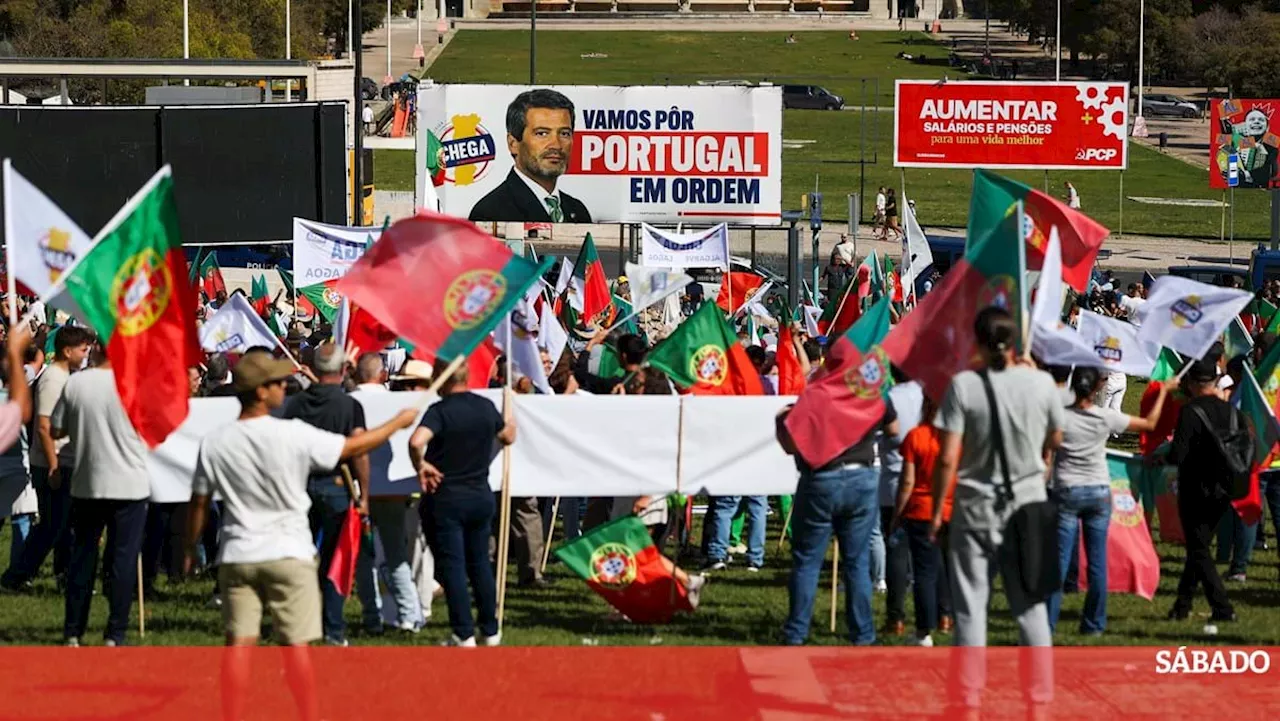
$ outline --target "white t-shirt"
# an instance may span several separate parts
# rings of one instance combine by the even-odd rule
[[[885,193],[878,193],[875,200],[876,206],[876,210],[881,213],[883,213],[887,206],[887,199]]]
[[[71,497],[89,499],[140,500],[150,497],[150,483],[147,465],[148,449],[135,430],[119,399],[113,372],[108,369],[93,368],[76,373],[68,381],[51,417],[51,426],[66,432],[73,440],[72,447],[74,451]]]
[[[362,122],[366,123],[370,123],[374,122],[374,112],[370,106],[366,105],[362,111]]]
[[[292,558],[308,560],[314,557],[315,550],[308,519],[310,499],[307,493],[307,483],[310,473],[330,470],[338,465],[346,438],[317,428],[297,419],[283,420],[268,415],[229,424],[206,436],[201,442],[193,484],[193,494],[204,495],[220,494],[224,504],[220,563],[256,563]]]
[[[1125,311],[1130,323],[1135,326],[1141,327],[1141,309],[1146,300],[1136,296],[1123,296],[1120,300],[1119,305]]]
[[[1068,188],[1068,206],[1073,209],[1080,209],[1081,205],[1079,195],[1075,188],[1073,186]]]
[[[69,371],[56,364],[51,364],[45,368],[36,381],[35,400],[35,417],[42,416],[51,417],[56,406],[70,377]],[[60,464],[70,465],[73,461],[74,450],[70,445],[70,438],[54,439],[54,446]],[[43,447],[38,437],[31,438],[30,465],[42,468],[48,468],[50,464],[46,459]]]

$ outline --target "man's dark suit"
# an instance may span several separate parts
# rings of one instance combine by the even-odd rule
[[[504,181],[475,204],[469,214],[469,219],[474,222],[552,222],[547,208],[513,169]],[[591,216],[582,202],[561,191],[559,194],[564,223],[591,223]]]

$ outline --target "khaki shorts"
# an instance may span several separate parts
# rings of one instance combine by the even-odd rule
[[[274,623],[274,635],[282,645],[302,644],[321,638],[321,599],[317,572],[318,562],[314,559],[306,560],[291,558],[258,563],[224,564],[219,567],[219,580],[221,589],[223,617],[227,635],[234,639],[258,638],[261,630],[263,603],[267,606]]]

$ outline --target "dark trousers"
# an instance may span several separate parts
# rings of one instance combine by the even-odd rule
[[[36,576],[51,550],[54,556],[53,569],[55,576],[66,574],[71,552],[71,535],[69,525],[71,502],[70,491],[71,467],[63,467],[57,472],[61,481],[58,489],[50,488],[48,469],[32,465],[31,470],[32,483],[37,495],[39,521],[33,529],[19,558],[11,562],[2,579],[6,585],[17,585],[28,582]]]
[[[107,533],[104,554],[108,569],[104,583],[104,593],[109,603],[109,614],[104,638],[123,645],[137,588],[137,561],[141,548],[147,514],[147,500],[78,499],[71,502],[71,525],[74,540],[67,575],[64,632],[64,638],[79,638],[85,635],[89,618],[93,588],[98,568],[100,540],[104,529]]]
[[[909,551],[908,538],[904,529],[900,528],[891,534],[889,528],[893,514],[893,508],[881,506],[881,529],[885,547],[886,619],[888,623],[904,621],[906,617],[905,604],[909,576],[912,570],[912,558]]]
[[[940,616],[952,614],[949,579],[944,561],[945,551],[942,547],[947,536],[945,527],[939,534],[938,543],[931,542],[928,537],[931,525],[929,521],[906,520],[902,523],[907,536],[914,578],[913,595],[917,636],[922,637],[939,627]]]
[[[1278,543],[1280,543],[1280,470],[1265,471],[1259,474],[1260,493],[1264,508],[1264,514],[1269,513],[1271,517],[1272,526],[1277,538]],[[1258,536],[1259,542],[1264,537],[1265,517],[1260,520],[1258,528]]]
[[[480,632],[488,638],[498,633],[496,583],[488,549],[492,526],[497,506],[492,493],[442,488],[434,494],[425,497],[420,507],[424,529],[429,529],[434,537],[432,547],[435,554],[436,573],[444,588],[452,632],[462,642],[474,636],[476,624],[471,612],[471,592],[475,594]]]
[[[182,535],[187,509],[187,503],[151,503],[148,508],[143,547],[143,571],[144,589],[151,590],[158,575],[162,571],[172,580],[181,574],[183,547]]]
[[[1230,509],[1229,500],[1208,498],[1185,490],[1178,494],[1178,509],[1185,536],[1186,550],[1186,561],[1178,586],[1175,608],[1188,611],[1192,605],[1197,586],[1202,586],[1212,611],[1218,615],[1230,615],[1233,610],[1210,550],[1220,520]]]
[[[308,482],[308,491],[311,501],[309,520],[313,538],[317,539],[319,555],[318,577],[322,595],[322,620],[323,634],[326,640],[336,642],[345,640],[345,621],[343,615],[345,600],[327,575],[339,540],[351,500],[344,487],[337,486],[330,479],[314,479]]]

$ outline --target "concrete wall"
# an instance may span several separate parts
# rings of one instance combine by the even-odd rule
[[[347,133],[346,140],[349,148],[354,142],[354,130],[358,125],[358,109],[355,103],[354,78],[354,61],[349,59],[319,61],[317,63],[316,86],[309,95],[309,99],[318,101],[327,100],[343,101],[347,103]]]

